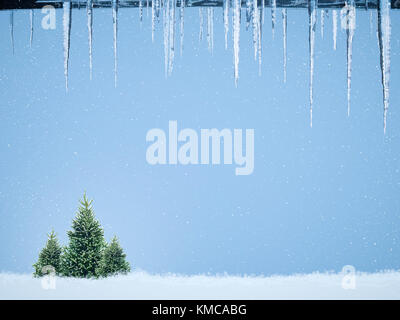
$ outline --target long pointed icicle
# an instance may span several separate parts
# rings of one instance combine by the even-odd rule
[[[203,15],[203,9],[201,8],[199,8],[199,21],[200,19],[199,28],[199,42],[201,42],[203,38],[203,26],[204,22]]]
[[[139,0],[139,16],[140,26],[142,26],[143,16],[143,0]]]
[[[169,34],[170,30],[169,25],[170,23],[169,18],[170,20],[169,9],[169,0],[166,0],[163,5],[163,28],[164,48],[164,59],[165,75],[166,79],[168,76],[169,56],[169,41],[170,39]]]
[[[169,17],[170,15],[169,22],[169,61],[168,74],[171,75],[172,73],[174,60],[175,52],[175,1],[177,0],[168,0],[166,1],[171,1],[171,3],[169,7]]]
[[[252,22],[253,39],[254,55],[254,60],[257,61],[258,49],[258,20],[257,16],[258,12],[257,4],[258,6],[257,0],[253,0],[251,5],[249,6],[248,7],[250,11],[250,15]]]
[[[260,77],[261,75],[262,55],[262,15],[261,17],[262,12],[262,8],[258,8],[258,1],[254,0],[254,13],[253,18],[256,31],[257,39],[257,53],[258,57],[259,73],[258,71]]]
[[[240,24],[241,4],[241,0],[234,0],[233,25],[233,31],[234,63],[234,70],[235,86],[237,87],[239,75],[239,63],[240,41]]]
[[[337,11],[335,10],[333,10],[332,17],[333,36],[333,49],[336,50],[337,46]]]
[[[315,39],[316,17],[316,0],[308,0],[308,4],[309,26],[309,45],[310,67],[310,85],[309,89],[310,109],[310,127],[312,127],[313,121],[313,87],[314,65],[314,55]]]
[[[352,63],[352,49],[353,41],[355,26],[355,5],[354,0],[350,0],[349,4],[347,4],[346,26],[347,40],[347,96],[348,108],[347,113],[349,117],[350,114],[350,107],[351,89],[351,85]]]
[[[390,0],[378,0],[378,36],[380,52],[381,81],[382,83],[383,93],[384,115],[383,119],[384,125],[384,133],[386,133],[387,121],[387,113],[389,106],[389,89],[390,67],[390,44],[391,32],[390,9]]]
[[[14,12],[15,11],[11,10],[10,15],[10,35],[11,39],[12,53],[14,56]]]
[[[154,42],[155,25],[156,15],[156,1],[152,0],[151,5],[151,28],[152,32],[151,39],[152,37],[152,42]]]
[[[320,29],[321,33],[321,37],[323,40],[324,36],[324,27],[325,21],[324,23],[325,19],[325,10],[321,9],[321,26],[320,24],[321,31]]]
[[[185,0],[181,0],[180,5],[180,53],[181,57],[183,53],[184,32],[184,16]]]
[[[32,47],[33,38],[34,24],[34,10],[32,10],[34,9],[30,10],[30,47]]]
[[[248,29],[252,20],[254,5],[253,0],[246,0],[246,31],[248,31]]]
[[[228,41],[229,23],[229,6],[230,0],[224,0],[224,6],[223,11],[224,9],[223,18],[224,26],[225,44],[225,49],[229,48],[228,47]]]
[[[214,43],[213,36],[213,18],[214,8],[210,7],[208,7],[207,10],[207,32],[208,48],[211,54],[213,53],[213,47]]]
[[[155,13],[157,22],[160,22],[160,16],[161,4],[161,0],[155,0]]]
[[[258,49],[259,67],[259,76],[261,76],[262,55],[262,16],[263,8],[260,8],[259,10],[258,25],[259,29],[258,36]]]
[[[92,45],[93,25],[93,0],[87,0],[87,19],[88,35],[89,55],[89,65],[90,81],[92,78]]]
[[[285,8],[283,9],[282,10],[283,28],[283,65],[284,79],[285,84],[286,82],[286,74],[287,56],[287,9]]]
[[[112,0],[112,5],[113,25],[113,38],[114,58],[114,85],[116,88],[117,84],[117,43],[118,23],[118,0]]]
[[[151,25],[152,23],[151,29],[152,27],[152,42],[154,42],[154,37],[156,25],[156,21],[157,22],[161,21],[159,19],[160,10],[161,0],[155,0],[151,2],[152,9],[151,12],[152,17],[151,18],[152,20]]]
[[[64,69],[65,81],[66,91],[68,91],[68,76],[69,62],[70,40],[71,25],[72,11],[72,7],[70,2],[64,2],[63,5],[63,36],[64,58]]]
[[[271,7],[271,12],[272,28],[272,38],[274,39],[275,32],[276,16],[276,0],[272,0]]]

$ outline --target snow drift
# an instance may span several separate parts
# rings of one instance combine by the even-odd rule
[[[355,273],[353,289],[346,289],[343,285],[344,274],[322,273],[317,273],[301,275],[264,277],[260,276],[217,276],[195,275],[191,276],[175,275],[154,275],[143,272],[137,271],[125,276],[120,276],[97,280],[64,278],[38,279],[26,274],[14,274],[4,273],[0,274],[0,299],[400,299],[400,272],[391,271],[376,273]]]

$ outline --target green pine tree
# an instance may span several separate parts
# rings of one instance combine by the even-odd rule
[[[109,275],[124,274],[130,272],[130,267],[129,263],[125,259],[126,255],[120,245],[117,238],[115,236],[110,243],[106,248],[103,253],[102,259],[101,259],[99,267],[97,271],[98,275],[104,277],[111,276]]]
[[[48,239],[45,246],[40,253],[38,261],[32,266],[35,268],[34,277],[41,277],[51,272],[55,272],[57,275],[60,274],[61,268],[61,258],[62,250],[59,244],[54,230],[48,235]]]
[[[92,206],[93,200],[88,200],[85,193],[83,198],[80,202],[80,206],[75,218],[72,223],[72,230],[67,233],[69,240],[69,246],[65,248],[62,263],[62,271],[64,276],[87,278],[98,276],[96,270],[99,266],[103,251],[105,247],[104,232],[100,225],[99,221],[95,217]]]

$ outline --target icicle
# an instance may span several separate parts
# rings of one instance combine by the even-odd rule
[[[93,16],[93,0],[87,0],[87,21],[88,33],[89,53],[89,63],[90,77],[90,81],[92,78],[92,40]]]
[[[163,26],[164,46],[164,58],[165,70],[165,74],[166,78],[168,76],[169,56],[169,44],[170,38],[169,34],[170,30],[169,24],[170,24],[169,18],[170,20],[169,9],[169,0],[166,0],[166,1],[163,6]]]
[[[113,36],[114,56],[114,82],[115,88],[117,85],[117,42],[118,22],[118,1],[120,0],[112,0],[112,5],[113,25]]]
[[[143,16],[143,0],[139,0],[139,16],[140,26],[142,26]]]
[[[350,106],[351,88],[351,84],[352,62],[352,46],[355,27],[355,5],[354,0],[350,0],[349,4],[346,3],[347,10],[346,12],[346,16],[347,50],[347,95],[348,109],[347,114],[350,115]]]
[[[261,28],[262,19],[261,16],[261,12],[259,8],[258,7],[258,0],[253,0],[252,11],[253,36],[254,54],[254,59],[257,60],[257,55],[258,57],[259,71],[259,75],[261,75],[261,66],[262,60],[261,53],[262,55]]]
[[[253,1],[251,0],[246,0],[246,31],[248,30],[252,16],[252,11]]]
[[[14,12],[12,9],[10,12],[10,34],[11,40],[12,52],[14,56]]]
[[[213,7],[209,8],[211,9],[211,15],[210,26],[211,28],[210,27],[211,39],[211,53],[213,53],[214,43],[214,9]]]
[[[71,19],[71,3],[69,2],[64,2],[63,5],[63,37],[64,59],[64,69],[65,81],[66,91],[68,91],[68,75],[69,59],[70,41]]]
[[[276,18],[276,0],[272,0],[271,6],[271,10],[272,26],[272,38],[274,39],[275,30]]]
[[[34,26],[34,10],[30,10],[30,47],[32,47]]]
[[[312,127],[313,115],[313,87],[314,65],[314,55],[315,39],[316,17],[316,0],[308,0],[308,4],[309,26],[309,44],[310,66],[310,86],[309,90],[310,106],[310,127]]]
[[[324,24],[325,16],[325,12],[322,8],[321,13],[321,38],[324,38]]]
[[[155,14],[157,22],[159,22],[160,21],[159,16],[160,16],[160,12],[161,0],[155,0]]]
[[[172,73],[174,60],[175,52],[175,6],[176,8],[175,1],[177,0],[168,0],[166,1],[171,1],[171,3],[169,7],[169,17],[170,15],[169,22],[169,63],[168,74],[171,75]]]
[[[287,55],[287,9],[285,8],[283,9],[282,10],[283,28],[283,61],[284,77],[284,81],[286,84],[286,73]]]
[[[264,9],[260,8],[258,12],[258,51],[259,69],[259,76],[261,76],[262,55],[262,10]]]
[[[333,24],[333,49],[336,50],[337,46],[337,11],[335,10],[333,10],[332,22]]]
[[[234,0],[233,25],[233,36],[234,58],[234,71],[235,85],[237,86],[239,75],[239,63],[240,41],[240,26],[241,4],[241,0]]]
[[[259,45],[260,27],[260,23],[258,5],[258,0],[253,0],[253,3],[251,7],[252,24],[253,34],[254,57],[255,61],[257,61],[257,57],[259,52]]]
[[[70,41],[71,21],[72,7],[70,2],[64,2],[63,5],[63,34],[64,40],[63,38],[64,56],[64,71],[65,79],[66,91],[68,91],[68,73],[69,61]]]
[[[230,0],[224,0],[224,8],[223,20],[224,24],[225,42],[225,49],[227,49],[228,45],[228,41],[229,23],[229,4]]]
[[[181,0],[180,5],[180,54],[182,57],[183,50],[184,32],[184,16],[185,0]]]
[[[257,26],[258,42],[258,49],[259,65],[261,65],[261,60],[262,38],[262,8],[258,7],[258,1],[255,1],[257,10],[255,10],[256,18],[255,18]]]
[[[204,24],[203,19],[204,21],[203,16],[203,12],[202,8],[199,8],[199,17],[200,21],[199,38],[199,42],[202,41],[203,35],[203,22]]]
[[[207,10],[207,32],[208,48],[211,54],[212,52],[213,54],[213,47],[214,43],[213,36],[213,18],[214,8],[210,7],[208,7]]]
[[[152,15],[151,17],[152,21],[151,19],[152,27],[151,25],[152,33],[152,42],[154,42],[155,25],[156,15],[155,16],[156,12],[155,13],[156,9],[156,1],[152,0],[151,7],[151,15]]]
[[[146,7],[146,14],[148,18],[149,12],[149,0],[147,0]]]
[[[390,44],[391,32],[390,9],[390,0],[378,0],[378,34],[380,54],[381,79],[383,91],[384,117],[384,133],[386,133],[387,113],[389,105],[389,89],[390,67]]]
[[[253,38],[254,56],[254,60],[257,61],[258,47],[258,28],[256,18],[256,16],[257,0],[252,0],[252,4],[251,5],[247,4],[247,6],[246,10],[248,10],[250,11],[249,15],[252,19],[252,30]]]

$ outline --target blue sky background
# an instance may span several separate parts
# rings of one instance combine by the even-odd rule
[[[63,65],[62,10],[57,11],[57,30],[44,30],[40,27],[41,13],[36,11],[33,47],[29,49],[29,12],[15,12],[15,56],[12,55],[9,30],[9,12],[0,12],[0,232],[0,271],[30,272],[49,231],[54,227],[63,245],[67,243],[66,235],[84,190],[93,198],[96,215],[104,226],[106,238],[118,235],[132,266],[152,272],[260,274],[292,273],[333,270],[338,271],[348,263],[362,271],[399,269],[400,263],[400,102],[399,51],[400,12],[392,11],[391,92],[387,134],[383,135],[383,109],[378,46],[375,29],[370,33],[369,12],[357,9],[357,26],[354,37],[351,116],[347,117],[346,84],[346,34],[338,29],[338,49],[333,51],[331,17],[325,19],[325,37],[321,40],[319,20],[317,26],[315,56],[314,127],[309,128],[309,69],[307,10],[288,10],[288,48],[287,83],[283,84],[282,18],[278,9],[275,37],[272,41],[270,11],[266,11],[263,39],[262,77],[258,77],[258,64],[254,62],[251,31],[245,32],[243,10],[238,88],[234,87],[232,41],[225,52],[221,7],[214,10],[214,55],[208,53],[206,40],[198,42],[199,21],[197,8],[185,11],[185,43],[183,57],[177,52],[172,77],[164,77],[164,56],[161,24],[157,26],[155,44],[151,42],[151,19],[146,17],[140,30],[138,9],[119,10],[118,87],[114,89],[111,9],[94,9],[93,80],[89,80],[86,10],[73,10],[71,40],[69,92],[65,93]],[[234,166],[152,166],[146,163],[146,131],[156,127],[167,130],[169,120],[178,120],[178,128],[255,128],[255,170],[251,176],[234,176]]]

